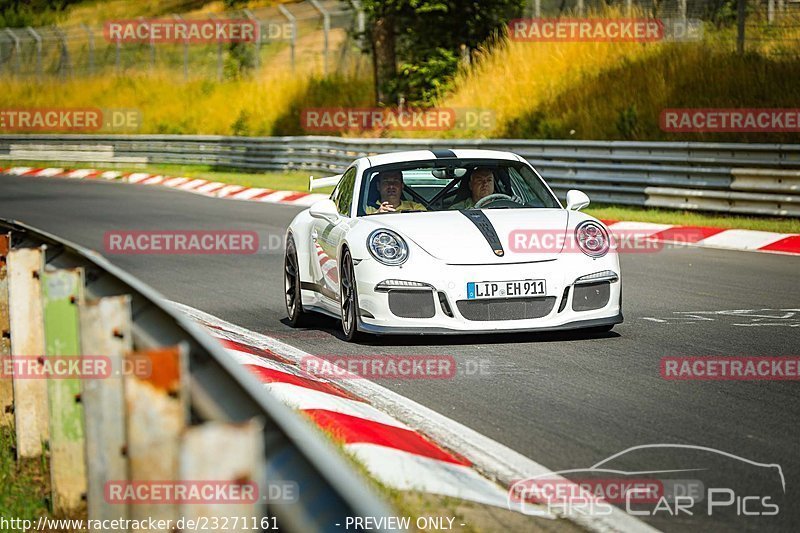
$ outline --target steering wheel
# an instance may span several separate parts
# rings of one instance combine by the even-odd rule
[[[474,208],[480,208],[487,204],[496,200],[500,200],[501,199],[513,201],[512,197],[505,194],[499,193],[494,193],[480,199],[479,201],[474,204]]]

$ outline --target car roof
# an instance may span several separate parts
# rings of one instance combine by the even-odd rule
[[[445,149],[437,149],[433,150],[420,150],[396,152],[367,156],[369,166],[374,166],[411,161],[441,159],[454,157],[468,159],[493,159],[515,161],[521,161],[520,157],[510,152],[489,150],[471,149],[457,149],[453,150]]]

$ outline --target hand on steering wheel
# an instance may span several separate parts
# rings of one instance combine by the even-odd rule
[[[480,208],[489,203],[495,200],[504,199],[513,201],[512,197],[505,194],[499,193],[493,193],[482,198],[477,202],[474,205],[475,208]]]

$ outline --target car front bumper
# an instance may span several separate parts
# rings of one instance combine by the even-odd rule
[[[622,322],[621,277],[608,285],[609,295],[607,303],[598,309],[574,311],[575,282],[579,277],[607,270],[620,274],[618,257],[613,253],[595,260],[579,254],[566,254],[557,259],[549,261],[493,265],[449,265],[430,257],[397,267],[389,267],[367,257],[355,266],[360,310],[359,330],[376,334],[441,334],[549,331],[608,326]],[[474,320],[467,319],[459,308],[458,302],[467,300],[467,282],[526,280],[544,279],[546,283],[545,297],[555,298],[551,309],[541,317]],[[433,316],[422,318],[410,318],[396,315],[389,304],[389,292],[376,289],[377,284],[387,280],[398,280],[424,283],[431,287],[427,292],[433,296]],[[440,294],[445,294],[451,316],[446,313],[446,307],[440,303]],[[564,292],[567,287],[571,288],[564,303]],[[515,298],[507,298],[503,302],[513,302]]]

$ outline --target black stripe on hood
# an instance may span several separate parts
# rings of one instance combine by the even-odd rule
[[[496,256],[500,257],[504,256],[504,251],[500,240],[491,222],[485,214],[481,210],[474,209],[460,210],[460,212],[474,223],[491,247]]]

